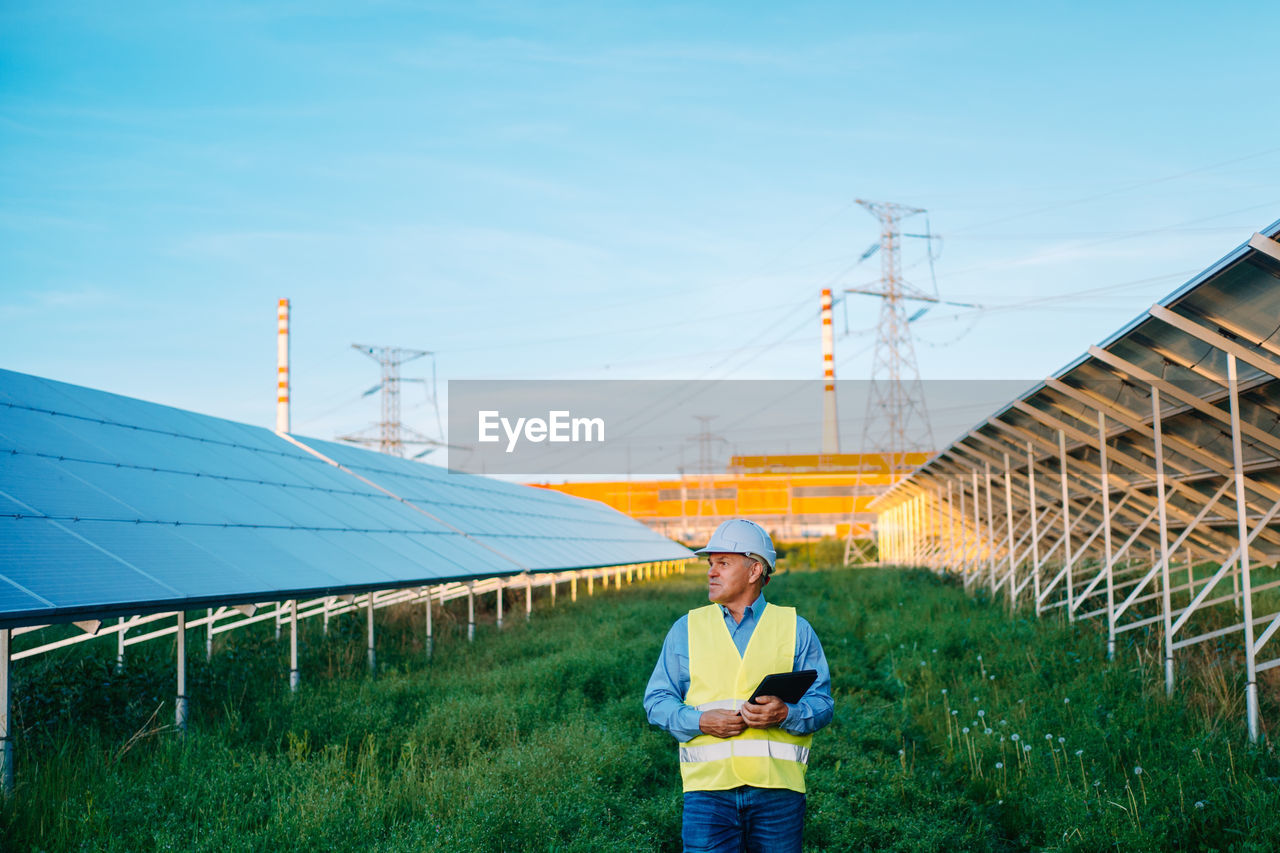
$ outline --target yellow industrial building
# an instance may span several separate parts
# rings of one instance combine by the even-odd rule
[[[733,456],[726,472],[658,480],[584,481],[535,485],[598,501],[624,512],[669,537],[689,542],[704,540],[721,521],[734,517],[747,517],[759,522],[782,542],[829,536],[846,537],[852,523],[855,537],[868,535],[875,515],[866,509],[871,500],[929,458],[930,453],[905,453],[890,461],[890,454],[840,454]]]

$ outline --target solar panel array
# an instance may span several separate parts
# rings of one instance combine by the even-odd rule
[[[261,428],[0,369],[0,627],[68,621],[79,618],[330,594],[534,572],[683,559],[691,552],[604,505],[549,491],[445,470],[345,445],[310,439],[289,440]]]
[[[1215,643],[1214,659],[1243,658],[1246,720],[1252,742],[1261,738],[1258,674],[1280,667],[1280,616],[1272,592],[1280,587],[1273,568],[1280,562],[1280,238],[1280,222],[1273,223],[1100,344],[990,416],[872,503],[879,516],[879,554],[887,562],[957,573],[969,585],[1006,598],[1012,614],[1021,606],[1040,614],[1062,607],[1072,618],[1105,621],[1110,656],[1122,634],[1159,627],[1166,693],[1172,694],[1178,677],[1175,659],[1197,644]]]
[[[933,490],[989,462],[997,473],[1004,469],[1002,454],[1009,451],[1015,467],[1025,468],[1025,445],[1031,440],[1036,457],[1054,462],[1058,429],[1064,430],[1068,452],[1085,465],[1097,466],[1096,427],[1099,410],[1108,418],[1112,459],[1137,459],[1134,464],[1111,468],[1111,483],[1151,489],[1154,483],[1143,469],[1151,464],[1152,387],[1160,390],[1167,476],[1178,483],[1169,503],[1194,513],[1231,470],[1232,447],[1226,395],[1228,349],[1237,356],[1240,387],[1240,417],[1245,433],[1242,449],[1250,479],[1261,494],[1280,493],[1280,247],[1280,224],[1275,222],[1109,338],[983,421],[875,501],[872,508],[882,512],[925,490]],[[1280,557],[1280,532],[1267,531],[1262,536]]]

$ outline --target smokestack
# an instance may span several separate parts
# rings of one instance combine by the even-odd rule
[[[822,289],[821,312],[824,377],[822,440],[822,453],[830,455],[840,453],[834,372],[834,346],[832,322],[832,297],[830,288]]]
[[[280,299],[278,305],[278,391],[277,400],[276,431],[280,433],[289,433],[291,428],[290,420],[289,327],[290,301],[286,299]]]

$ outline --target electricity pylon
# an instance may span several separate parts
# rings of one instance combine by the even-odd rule
[[[901,220],[926,210],[888,202],[874,202],[858,199],[857,203],[865,208],[880,221],[881,278],[878,288],[846,288],[845,293],[878,296],[881,300],[877,338],[873,357],[872,372],[862,437],[862,452],[889,453],[891,484],[898,479],[897,469],[910,448],[932,449],[934,441],[925,402],[909,324],[905,301],[937,303],[941,300],[906,282],[901,269]]]
[[[710,502],[711,514],[715,515],[717,510],[714,485],[714,465],[713,442],[728,443],[724,437],[711,432],[710,423],[718,416],[710,415],[694,415],[701,425],[698,435],[694,436],[698,442],[699,455],[698,468],[698,492],[697,515],[700,517],[704,515],[703,509],[705,502]]]
[[[381,381],[364,393],[364,397],[381,390],[381,418],[372,430],[365,430],[355,434],[340,436],[339,440],[366,445],[377,445],[380,452],[403,457],[406,445],[419,445],[427,447],[417,456],[422,456],[434,449],[446,446],[443,442],[428,437],[404,425],[400,418],[400,382],[425,382],[425,379],[401,379],[399,366],[410,361],[434,354],[429,351],[414,350],[395,347],[352,344],[353,348],[378,361],[381,369]],[[376,430],[376,434],[368,434]]]
[[[939,303],[943,301],[906,282],[903,277],[900,252],[903,236],[899,224],[904,219],[927,211],[891,202],[876,202],[858,199],[858,203],[880,221],[880,243],[868,252],[879,250],[881,257],[881,276],[877,287],[847,288],[844,293],[874,296],[881,299],[877,336],[860,448],[861,454],[882,453],[889,464],[890,487],[897,481],[908,451],[912,449],[932,450],[934,444],[909,325],[914,316],[908,318],[905,302]],[[849,564],[853,549],[862,550],[853,539],[859,488],[855,486],[854,507],[846,540],[845,563]]]

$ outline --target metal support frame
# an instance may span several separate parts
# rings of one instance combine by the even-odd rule
[[[432,602],[432,596],[430,587],[424,588],[425,634],[424,644],[426,657],[430,658],[433,654],[434,644]]]
[[[289,612],[290,632],[290,662],[289,683],[291,692],[297,693],[300,683],[300,672],[298,658],[298,601],[294,599],[289,602],[290,606]],[[212,641],[212,623],[210,621],[208,633],[210,648]]]
[[[7,797],[12,793],[14,786],[14,756],[11,709],[11,629],[0,629],[0,793]]]
[[[1016,571],[1013,532],[1013,505],[1011,481],[1011,467],[1009,455],[1005,453],[1004,458],[1004,476],[1006,515],[1006,543],[1008,566],[1008,584],[1007,593],[1010,613],[1012,613],[1016,604]]]
[[[176,615],[176,689],[175,712],[175,725],[180,732],[185,730],[188,717],[188,700],[186,692],[186,613],[180,610]]]
[[[474,586],[474,581],[468,584],[467,598],[468,610],[467,637],[468,641],[474,641],[475,633],[475,629]]]
[[[955,532],[955,519],[954,504],[952,498],[953,482],[949,478],[947,484],[947,497],[946,501],[948,525],[947,550],[947,555],[943,565],[944,570],[955,566],[957,559],[957,548]]]
[[[1070,512],[1067,457],[1065,443],[1065,433],[1059,429],[1058,436],[1060,469],[1063,530],[1064,567],[1066,582],[1067,613],[1069,621],[1074,621],[1074,614],[1070,604],[1074,600],[1073,577],[1073,558],[1071,547],[1072,522]]]
[[[993,506],[991,470],[990,462],[985,462],[986,503],[987,519],[988,563],[990,593],[994,595],[996,585],[995,576],[995,530]]]
[[[1179,649],[1227,636],[1240,636],[1245,670],[1245,716],[1250,740],[1260,739],[1258,674],[1280,666],[1280,656],[1264,660],[1261,652],[1280,632],[1280,613],[1257,614],[1260,593],[1280,588],[1280,580],[1261,580],[1255,568],[1280,564],[1280,438],[1273,426],[1280,413],[1280,346],[1235,306],[1190,298],[1194,286],[1151,308],[1148,315],[987,419],[874,501],[888,555],[960,576],[966,589],[984,586],[994,595],[1007,583],[1010,612],[1019,609],[1022,589],[1029,587],[1038,614],[1064,605],[1069,619],[1106,618],[1108,658],[1115,659],[1120,632],[1159,627],[1164,688],[1170,694],[1176,686],[1174,656]],[[1204,274],[1207,280],[1236,264],[1255,264],[1272,273],[1280,256],[1280,239],[1256,234],[1240,252]],[[1239,612],[1233,625],[1217,618],[1187,637],[1197,615],[1229,605]],[[992,470],[1003,471],[1005,495],[1003,519],[994,514]],[[1215,570],[1197,577],[1197,562],[1218,562]],[[1260,373],[1240,376],[1241,361]]]
[[[982,529],[980,519],[980,498],[978,472],[977,467],[971,467],[973,502],[973,521],[975,557],[973,571],[971,577],[975,583],[981,571],[982,543]]]
[[[1228,387],[1232,436],[1233,477],[1237,510],[1237,535],[1239,542],[1238,562],[1239,576],[1243,585],[1243,626],[1245,641],[1246,685],[1246,715],[1249,740],[1256,743],[1259,738],[1259,725],[1256,657],[1253,629],[1253,616],[1250,559],[1248,545],[1247,504],[1245,498],[1244,475],[1244,463],[1241,439],[1237,366],[1235,354],[1227,353]]]
[[[499,580],[495,590],[496,612],[496,626],[499,630],[503,627],[504,615],[504,597],[505,581]]]
[[[366,626],[367,648],[368,669],[371,676],[376,674],[375,629],[373,613],[375,594],[371,591],[367,594],[366,617]]]
[[[1166,505],[1165,470],[1162,422],[1159,390],[1153,387],[1151,396],[1154,440],[1157,500],[1159,524],[1160,570],[1162,582],[1161,596],[1162,604],[1165,687],[1167,695],[1173,695],[1174,681],[1171,599],[1169,568],[1168,530]]]
[[[1028,500],[1032,539],[1031,544],[1031,554],[1032,566],[1031,573],[1033,585],[1033,597],[1037,616],[1040,611],[1040,567],[1039,544],[1040,535],[1038,531],[1038,498],[1036,492],[1034,456],[1032,442],[1027,442],[1026,451],[1028,478]]]
[[[1098,415],[1098,446],[1100,461],[1100,491],[1102,500],[1104,545],[1104,562],[1103,571],[1106,582],[1106,605],[1108,637],[1107,642],[1107,660],[1114,660],[1116,641],[1116,630],[1114,594],[1114,559],[1112,537],[1112,525],[1108,471],[1106,428],[1106,416],[1100,409]]]
[[[190,715],[186,678],[187,630],[204,627],[206,652],[210,649],[212,636],[267,621],[283,623],[282,613],[290,624],[290,688],[295,691],[301,683],[296,640],[299,623],[315,616],[327,623],[333,617],[363,609],[366,613],[370,670],[374,667],[373,609],[424,601],[426,612],[427,655],[432,653],[432,600],[447,601],[467,597],[469,605],[469,639],[474,637],[474,594],[498,588],[502,578],[490,578],[477,581],[445,583],[441,585],[371,592],[359,597],[351,595],[327,596],[307,601],[292,599],[273,606],[239,604],[207,608],[204,615],[190,621],[184,611],[120,617],[105,626],[100,619],[76,622],[83,632],[13,652],[13,637],[44,630],[48,624],[0,629],[0,796],[12,792],[14,781],[14,747],[11,710],[11,679],[13,662],[111,635],[115,635],[117,668],[122,668],[127,646],[171,636],[175,637],[175,730],[184,732]],[[554,600],[556,584],[567,576],[575,587],[580,571],[526,574],[526,614],[531,613],[533,586],[549,586]],[[639,565],[639,578],[665,578],[678,569],[682,574],[687,560]],[[627,567],[615,567],[615,577],[620,577]]]

